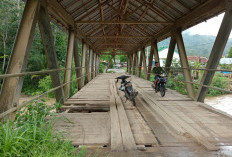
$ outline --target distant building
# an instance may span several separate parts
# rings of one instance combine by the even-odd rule
[[[160,65],[161,67],[165,66],[165,64],[168,52],[168,47],[164,48],[162,48],[158,50],[159,57],[160,61]],[[174,59],[179,60],[179,55],[177,51],[174,51],[173,58]],[[154,65],[155,60],[153,58],[153,67]]]
[[[220,60],[220,64],[232,64],[232,58],[221,58]]]
[[[205,57],[195,56],[187,56],[188,61],[195,62],[203,63],[207,63],[208,61],[209,60]]]

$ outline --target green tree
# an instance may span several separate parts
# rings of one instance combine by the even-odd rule
[[[228,53],[227,58],[232,58],[232,47],[231,47]]]

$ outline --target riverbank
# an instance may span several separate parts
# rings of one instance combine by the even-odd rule
[[[212,97],[208,97],[205,99],[205,103],[215,108],[225,112],[231,115],[232,115],[232,104],[231,106],[232,98],[232,94],[228,94],[219,96]]]

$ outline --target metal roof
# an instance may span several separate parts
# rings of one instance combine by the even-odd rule
[[[73,26],[75,31],[77,29],[80,36],[97,52],[101,52],[108,49],[116,49],[131,53],[152,42],[154,39],[161,40],[171,35],[171,32],[178,28],[185,29],[216,15],[224,11],[225,12],[226,0],[47,0],[50,12],[49,13],[51,16],[57,23],[61,24],[68,29]]]

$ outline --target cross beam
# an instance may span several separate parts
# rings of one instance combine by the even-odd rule
[[[158,24],[169,25],[174,23],[172,22],[156,21],[133,21],[124,20],[120,21],[76,21],[76,24],[101,24],[108,25],[121,24],[136,25],[153,25]]]

